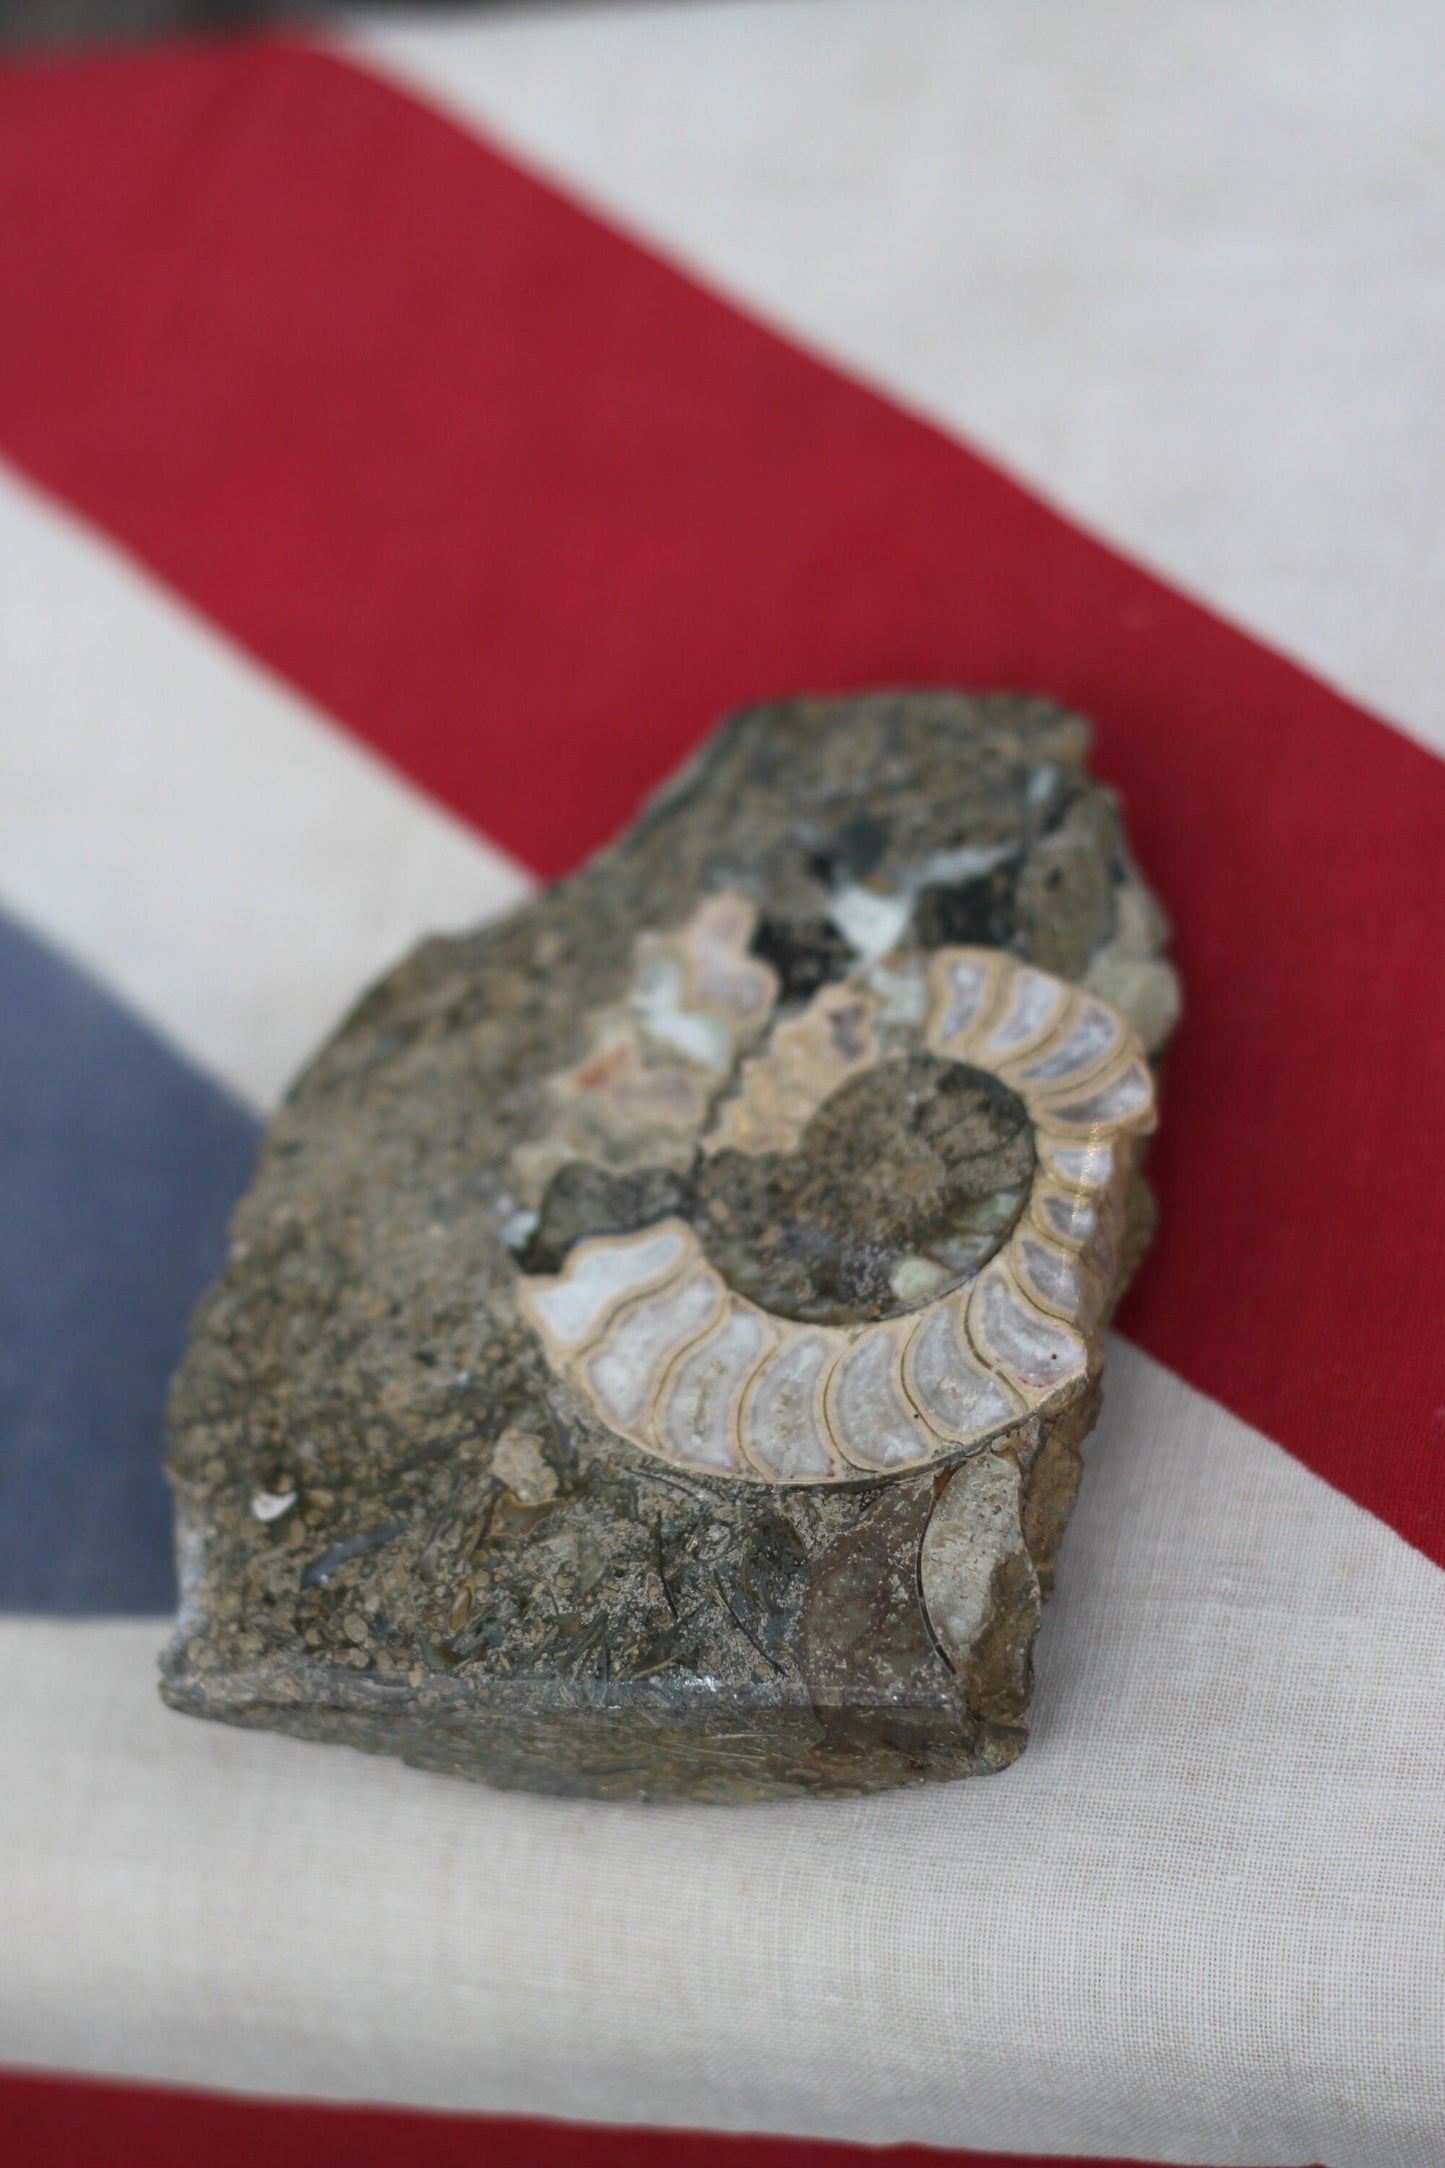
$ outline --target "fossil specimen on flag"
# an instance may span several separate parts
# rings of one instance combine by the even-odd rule
[[[853,1792],[1004,1767],[1025,1745],[1033,1641],[1099,1401],[1104,1325],[1148,1239],[1152,1211],[1138,1163],[1155,1119],[1155,1065],[1179,1006],[1160,914],[1130,861],[1113,799],[1083,771],[1088,726],[1042,700],[903,692],[754,709],[728,723],[610,851],[496,928],[427,944],[362,1001],[278,1115],[174,1392],[172,1445],[184,1597],[163,1691],[182,1710],[352,1744],[500,1784],[582,1794],[727,1800]]]

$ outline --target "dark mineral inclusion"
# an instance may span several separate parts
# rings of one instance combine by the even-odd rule
[[[863,1791],[1002,1768],[1023,1750],[1034,1638],[1098,1404],[1102,1325],[1148,1238],[1152,1208],[1138,1168],[1152,1068],[1178,1010],[1160,915],[1130,862],[1113,797],[1083,772],[1088,726],[1042,700],[934,692],[788,702],[731,719],[610,850],[497,926],[425,944],[368,994],[299,1080],[274,1122],[174,1388],[169,1456],[184,1595],[161,1690],[177,1710],[385,1753],[498,1785],[598,1797],[734,1801]]]

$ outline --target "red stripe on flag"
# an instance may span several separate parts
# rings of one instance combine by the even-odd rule
[[[432,113],[337,60],[265,43],[13,72],[0,89],[0,444],[408,774],[546,874],[604,838],[721,710],[786,689],[945,681],[1045,688],[1097,717],[1100,769],[1120,786],[1143,862],[1173,908],[1190,1012],[1171,1062],[1157,1170],[1164,1230],[1124,1322],[1151,1352],[1285,1445],[1432,1555],[1445,1561],[1445,1332],[1441,1332],[1445,768],[1286,662],[1103,548],[960,446],[766,331]]]
[[[927,2168],[1126,2168],[1124,2163],[1043,2156],[942,2152],[918,2147],[882,2148],[792,2139],[591,2127],[385,2109],[271,2101],[15,2073],[0,2073],[0,2127],[6,2131],[6,2168],[57,2168],[57,2163],[105,2162],[114,2168],[194,2168],[198,2159],[213,2168],[264,2163],[264,2168],[314,2168],[317,2161],[344,2161],[347,2168],[395,2168],[398,2161],[426,2168],[686,2168]]]

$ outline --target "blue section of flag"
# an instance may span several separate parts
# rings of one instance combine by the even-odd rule
[[[0,1609],[63,1613],[160,1613],[174,1603],[169,1498],[161,1473],[165,1397],[191,1308],[222,1260],[226,1216],[249,1174],[258,1135],[255,1120],[180,1059],[100,989],[17,925],[0,915]]]

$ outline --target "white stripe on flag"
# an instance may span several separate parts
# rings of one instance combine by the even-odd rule
[[[977,443],[1080,518],[1443,752],[1445,679],[1439,664],[1440,580],[1445,557],[1445,413],[1438,360],[1445,235],[1437,146],[1445,12],[1428,0],[1299,0],[1248,12],[1207,0],[1148,10],[1134,0],[916,1],[836,0],[822,13],[808,0],[688,5],[356,20],[354,51],[456,116],[514,145],[757,310]]]
[[[490,918],[530,890],[527,874],[388,769],[90,530],[0,467],[0,900],[103,980],[181,1050],[244,1097],[265,1107],[365,985],[421,936]]]
[[[1033,1744],[1005,1775],[860,1802],[730,1810],[607,1808],[497,1794],[337,1750],[213,1728],[162,1710],[153,1674],[162,1623],[0,1622],[0,1919],[0,2059],[287,2094],[408,2101],[444,2107],[1226,2164],[1329,2162],[1331,2168],[1435,2168],[1445,2112],[1445,1576],[1368,1515],[1154,1364],[1116,1345],[1108,1401],[1041,1648]]]

